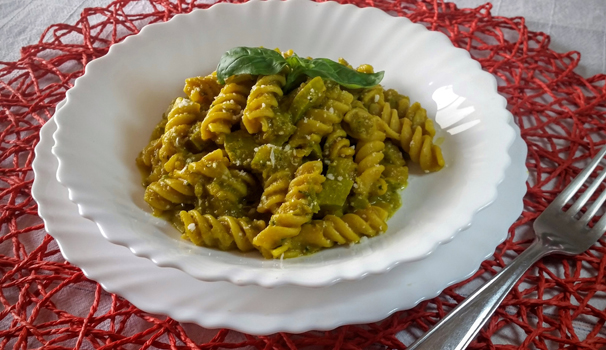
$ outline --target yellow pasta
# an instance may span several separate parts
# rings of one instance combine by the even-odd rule
[[[162,212],[170,210],[183,203],[191,203],[195,197],[194,187],[190,184],[179,179],[166,177],[152,183],[146,187],[144,198],[147,203],[154,209],[154,213],[162,214]]]
[[[376,116],[371,115],[368,111],[360,107],[356,107],[345,116],[344,120],[348,124],[351,134],[359,140],[355,152],[355,161],[357,164],[357,171],[358,175],[356,179],[353,192],[356,194],[352,199],[352,205],[356,208],[363,208],[369,205],[368,198],[372,194],[381,195],[387,191],[387,186],[385,180],[380,177],[385,168],[384,166],[380,164],[383,158],[384,141],[386,137],[385,133],[380,130],[379,126],[380,119]]]
[[[213,101],[220,92],[221,90],[221,86],[218,82],[216,72],[204,77],[194,77],[186,79],[185,84],[184,91],[188,96],[190,100],[200,104],[203,109],[208,109]]]
[[[200,105],[190,100],[179,97],[174,102],[167,116],[164,133],[162,136],[162,144],[158,152],[162,164],[168,160],[172,155],[185,150],[185,144],[190,128],[200,117]]]
[[[264,183],[264,189],[257,208],[258,213],[266,213],[268,212],[275,213],[285,200],[294,172],[299,166],[302,160],[294,154],[294,151],[288,146],[284,148],[271,145],[265,145],[259,147],[252,163],[252,168],[261,172]]]
[[[385,103],[384,89],[378,85],[377,86],[367,89],[362,93],[359,99],[363,103],[364,107],[368,110],[368,112],[374,115],[379,115]]]
[[[207,186],[208,193],[213,197],[233,203],[236,203],[248,194],[250,188],[255,186],[255,178],[245,172],[237,170],[231,170],[226,166],[230,163],[222,150],[218,149],[204,156],[199,162],[190,163],[188,167],[189,171],[203,175],[213,180]]]
[[[269,130],[269,123],[268,119],[274,117],[275,113],[274,109],[278,108],[278,99],[283,96],[282,88],[285,83],[285,78],[283,74],[275,74],[277,75],[263,76],[259,77],[256,83],[252,88],[243,114],[242,121],[247,131],[252,134]]]
[[[219,144],[223,144],[224,140],[224,135],[230,133],[233,125],[239,122],[247,102],[247,98],[252,86],[253,81],[251,76],[246,75],[235,76],[228,79],[225,86],[221,90],[212,103],[208,112],[201,126],[201,136],[202,140],[207,140],[211,139]]]
[[[226,250],[237,249],[244,252],[254,250],[252,242],[259,232],[265,228],[265,222],[260,220],[252,220],[248,218],[236,218],[229,216],[222,216],[217,218],[208,214],[204,215],[198,210],[192,210],[188,211],[181,211],[179,215],[183,223],[184,236],[196,245]]]
[[[381,124],[388,137],[399,142],[403,150],[408,153],[412,161],[420,165],[421,169],[427,172],[434,172],[440,170],[444,165],[444,161],[440,147],[432,143],[435,133],[435,129],[431,120],[426,117],[426,110],[416,103],[407,109],[403,118],[398,118],[398,111],[390,106],[390,104],[384,104],[381,116]]]
[[[285,258],[291,258],[315,252],[321,249],[328,248],[338,245],[357,243],[364,237],[373,237],[386,231],[388,226],[386,222],[388,214],[385,210],[377,206],[372,206],[366,209],[358,210],[353,213],[346,214],[341,217],[332,215],[328,215],[322,220],[315,220],[302,226],[301,233],[294,237],[286,239],[282,246],[270,251],[273,258],[279,258],[283,253]]]
[[[293,179],[289,185],[289,189],[284,202],[275,214],[271,218],[268,225],[253,241],[253,245],[269,250],[273,250],[279,245],[282,239],[296,236],[300,231],[302,225],[310,221],[314,212],[318,210],[315,202],[316,196],[322,189],[321,183],[325,181],[325,177],[321,175],[322,169],[322,164],[319,160],[305,163],[298,168]]]
[[[149,143],[141,152],[136,161],[139,168],[142,169],[145,174],[143,181],[143,185],[147,186],[151,183],[158,180],[161,176],[165,175],[164,169],[162,165],[162,162],[158,156],[158,152],[162,145],[162,141],[160,137],[156,139],[152,139]]]
[[[355,154],[355,150],[350,146],[350,142],[347,137],[347,133],[343,129],[339,123],[333,126],[333,131],[328,135],[324,144],[324,156],[330,160],[334,160],[340,158],[338,157],[344,158],[351,157]]]
[[[343,117],[351,108],[351,104],[353,97],[348,91],[342,91],[336,83],[327,88],[325,98],[318,107],[310,109],[305,115],[297,124],[297,130],[291,138],[289,142],[291,146],[298,150],[298,156],[303,157],[309,155],[315,145],[319,145],[323,138],[332,132],[334,125],[340,123]]]
[[[445,165],[441,150],[433,141],[436,131],[425,109],[397,91],[376,84],[379,80],[364,83],[365,79],[378,76],[371,65],[362,64],[355,69],[342,58],[336,66],[322,58],[316,67],[290,50],[262,53],[277,61],[285,59],[286,64],[271,68],[258,61],[245,69],[246,74],[226,73],[224,69],[240,60],[238,50],[231,53],[233,59],[209,75],[186,78],[183,91],[186,96],[173,100],[152,133],[150,140],[135,160],[143,175],[144,197],[154,214],[170,220],[186,240],[201,247],[245,252],[257,251],[267,259],[293,258],[314,253],[324,249],[355,244],[387,231],[387,218],[394,214],[401,204],[400,192],[408,183],[408,166],[419,167],[426,172],[438,171]],[[309,67],[320,71],[332,66],[335,80],[354,75],[357,81],[339,83],[318,74],[296,75]],[[268,75],[252,73],[255,65],[263,66]]]

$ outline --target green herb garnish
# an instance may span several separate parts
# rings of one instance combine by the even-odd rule
[[[369,73],[362,73],[326,58],[307,59],[294,55],[285,60],[278,51],[262,48],[237,47],[228,51],[223,55],[217,68],[217,76],[220,83],[224,83],[225,79],[233,75],[243,74],[260,75],[270,75],[279,73],[286,65],[290,68],[284,89],[287,91],[293,88],[303,76],[314,77],[320,77],[324,79],[331,80],[345,87],[354,89],[371,87],[379,84],[383,78],[385,72]]]
[[[320,77],[327,80],[331,80],[347,88],[355,89],[360,88],[368,88],[379,84],[383,78],[385,72],[371,73],[365,73],[359,72],[337,62],[324,58],[307,59],[294,55],[285,60],[292,69],[287,78],[285,89],[288,90],[293,87],[297,80],[302,74],[311,77]]]
[[[282,56],[281,54],[273,50],[262,48],[236,47],[224,53],[221,58],[217,70],[217,78],[220,83],[224,84],[226,79],[234,75],[246,74],[257,75],[271,75],[276,74],[282,70],[287,64],[286,60]]]

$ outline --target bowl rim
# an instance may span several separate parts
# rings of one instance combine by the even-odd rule
[[[178,14],[168,21],[146,25],[138,34],[129,36],[121,42],[111,46],[106,55],[89,63],[85,68],[85,73],[75,81],[74,87],[67,92],[65,106],[58,111],[55,117],[58,128],[53,136],[55,143],[51,151],[59,161],[57,180],[68,189],[70,200],[77,204],[80,215],[96,223],[104,237],[113,243],[128,247],[135,255],[147,258],[160,266],[177,268],[200,280],[209,281],[228,281],[238,285],[259,285],[265,287],[272,287],[291,284],[309,287],[329,286],[343,280],[358,280],[370,274],[384,273],[403,262],[421,259],[432,253],[439,245],[449,242],[461,231],[470,226],[476,213],[489,205],[496,199],[498,186],[505,176],[505,170],[511,162],[508,151],[513,143],[515,135],[512,127],[508,124],[512,117],[511,113],[506,109],[507,103],[506,99],[498,94],[496,77],[487,72],[483,71],[479,63],[472,59],[468,51],[455,47],[448,39],[448,50],[463,52],[466,59],[473,61],[480,72],[474,73],[484,75],[491,83],[495,99],[495,109],[503,110],[501,115],[493,117],[501,124],[503,136],[502,153],[495,171],[499,175],[493,179],[486,191],[479,195],[483,197],[480,205],[460,215],[460,224],[453,225],[446,238],[434,241],[429,248],[417,253],[416,258],[405,259],[395,256],[363,266],[358,264],[349,270],[337,269],[328,269],[322,273],[308,275],[270,272],[274,270],[244,269],[227,265],[222,269],[195,269],[179,259],[175,260],[168,256],[160,249],[152,249],[144,245],[134,237],[117,237],[111,234],[109,218],[90,201],[90,196],[84,195],[78,185],[70,174],[66,150],[61,141],[65,137],[66,123],[70,109],[70,101],[76,98],[81,86],[91,80],[104,65],[111,63],[114,58],[120,55],[120,51],[140,41],[146,41],[160,28],[184,21],[198,13],[207,12],[222,8],[241,8],[279,4],[311,4],[326,9],[338,7],[347,7],[368,13],[380,14],[386,18],[394,18],[380,9],[370,7],[360,8],[351,4],[344,5],[333,2],[318,3],[308,0],[271,0],[267,1],[252,0],[245,3],[217,3],[206,9],[198,9],[186,14]],[[418,26],[432,35],[447,37],[442,33],[428,30],[421,24],[413,23],[405,17],[397,18],[407,25]]]

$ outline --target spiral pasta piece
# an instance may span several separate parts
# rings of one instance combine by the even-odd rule
[[[224,135],[231,132],[231,127],[238,122],[242,112],[246,106],[247,101],[247,97],[250,92],[252,84],[252,79],[250,75],[240,75],[231,77],[226,80],[226,84],[221,90],[212,103],[208,112],[201,125],[201,136],[202,140],[207,140],[211,139],[219,144],[223,144],[224,140]]]
[[[185,79],[185,85],[183,90],[188,96],[190,100],[200,104],[203,109],[208,109],[217,95],[221,92],[221,83],[220,85],[217,78],[216,71],[211,74],[203,77],[199,76]]]
[[[185,144],[190,127],[200,118],[200,104],[187,99],[179,97],[174,102],[170,110],[167,115],[167,120],[164,133],[161,138],[162,140],[162,145],[158,152],[162,165],[173,155],[185,149]]]
[[[385,232],[388,227],[386,222],[388,215],[387,211],[377,206],[371,206],[365,209],[358,210],[353,213],[346,214],[340,218],[330,214],[323,219],[326,224],[324,231],[324,237],[329,240],[339,245],[349,243],[359,243],[362,236],[372,237]]]
[[[160,214],[165,211],[173,209],[174,207],[183,203],[192,203],[195,197],[194,187],[185,180],[166,177],[147,185],[144,196],[144,200],[151,206],[155,213]]]
[[[204,215],[198,210],[191,210],[189,211],[181,211],[179,215],[185,235],[191,242],[197,245],[225,250],[230,250],[237,249],[243,252],[251,251],[255,249],[252,242],[259,232],[264,229],[266,225],[264,221],[260,220],[252,220],[248,218],[237,218],[230,216],[222,216],[218,217],[208,214]]]
[[[284,254],[284,257],[289,258],[300,256],[316,252],[322,249],[331,247],[335,245],[339,245],[359,243],[365,237],[373,237],[386,231],[388,227],[386,222],[388,214],[385,210],[377,206],[371,206],[371,207],[340,216],[328,215],[322,220],[315,220],[302,226],[301,231],[297,236],[286,239],[284,243],[279,247],[270,251],[272,257],[279,258]]]
[[[355,161],[358,165],[357,167],[358,175],[354,192],[366,196],[370,194],[382,195],[386,192],[387,188],[385,180],[380,177],[385,169],[380,163],[383,158],[383,150],[385,147],[384,143],[379,134],[376,140],[361,141],[358,145],[356,150]]]
[[[380,84],[371,88],[365,89],[359,98],[363,104],[370,114],[379,116],[382,109],[385,104],[385,100],[384,91]]]
[[[248,100],[242,117],[242,121],[247,131],[252,134],[269,130],[269,124],[268,119],[274,117],[275,113],[274,109],[278,107],[278,101],[283,95],[282,88],[286,82],[284,74],[277,74],[266,76],[260,76],[248,95]]]
[[[313,108],[307,111],[303,119],[297,123],[297,130],[290,140],[289,144],[293,147],[298,150],[297,156],[303,157],[310,154],[313,145],[319,144],[323,138],[332,132],[334,125],[340,123],[345,113],[351,110],[351,104],[354,98],[349,92],[341,90],[338,85],[327,89],[325,101],[317,108]]]
[[[434,172],[439,170],[444,167],[445,162],[440,147],[434,144],[430,135],[423,135],[422,127],[417,126],[413,133],[411,120],[404,118],[400,138],[401,146],[409,155],[412,161],[420,165],[421,169],[427,172]]]
[[[333,131],[328,135],[325,141],[324,148],[324,156],[330,160],[334,160],[340,157],[345,158],[351,157],[355,154],[355,150],[350,146],[350,142],[347,137],[347,133],[343,129],[340,124],[335,124],[333,127]]]
[[[197,245],[225,250],[258,251],[266,258],[291,258],[312,253],[338,245],[357,243],[386,231],[386,220],[402,205],[399,191],[408,185],[408,163],[416,163],[427,172],[440,170],[444,165],[441,149],[433,142],[436,132],[433,122],[422,107],[397,91],[378,85],[355,89],[356,84],[319,76],[288,75],[297,65],[290,65],[276,74],[233,75],[220,85],[216,72],[186,79],[183,91],[187,96],[174,99],[153,131],[149,142],[135,160],[143,175],[144,197],[155,214],[170,220],[186,239]],[[363,64],[355,68],[340,58],[336,73],[346,81],[345,66],[365,75],[375,73],[371,65]],[[266,54],[280,55],[290,63],[297,58],[295,52],[276,49]],[[320,61],[300,62],[304,68],[321,68]]]
[[[224,200],[232,203],[236,203],[248,194],[249,186],[254,186],[255,182],[253,176],[243,171],[236,171],[232,172],[228,167],[229,162],[223,150],[218,149],[203,157],[200,161],[190,163],[187,168],[193,173],[199,173],[213,180],[206,187],[210,195],[220,200]]]
[[[399,189],[405,187],[407,180],[408,171],[406,165],[401,149],[392,142],[390,141],[384,141],[385,147],[383,152],[384,156],[382,163],[385,167],[385,169],[382,175],[392,184]]]
[[[409,97],[399,94],[396,90],[392,89],[387,89],[384,93],[385,102],[389,104],[392,109],[396,109],[398,114],[398,118],[404,118],[410,106],[410,101]]]
[[[444,161],[440,147],[433,143],[433,138],[435,134],[433,123],[426,115],[426,110],[420,107],[420,104],[415,103],[408,109],[404,118],[398,119],[398,110],[391,108],[390,104],[385,104],[381,116],[381,120],[382,130],[384,130],[389,138],[398,141],[404,151],[408,153],[412,161],[420,165],[421,169],[427,172],[432,172],[439,171],[444,165]]]
[[[257,148],[255,157],[251,164],[253,169],[261,172],[264,183],[264,188],[257,209],[258,213],[268,213],[266,212],[276,213],[279,208],[285,200],[288,191],[289,185],[294,175],[295,171],[300,165],[302,161],[301,158],[296,156],[290,146],[280,147],[269,144]]]
[[[313,161],[302,164],[297,170],[294,178],[289,185],[289,189],[284,202],[279,208],[277,212],[272,216],[267,227],[257,235],[253,241],[254,246],[273,251],[281,243],[283,239],[296,236],[301,230],[302,225],[310,221],[314,212],[317,212],[318,208],[316,201],[316,196],[322,189],[321,185],[326,179],[321,175],[322,171],[322,163],[319,161]]]
[[[269,176],[265,182],[265,187],[256,211],[262,213],[270,212],[274,214],[283,202],[284,202],[292,176],[291,172],[285,169],[280,171],[275,172]]]
[[[385,168],[384,166],[380,164],[383,158],[384,141],[386,136],[379,125],[381,121],[379,117],[371,115],[365,109],[356,107],[346,115],[344,119],[349,125],[352,133],[359,141],[356,147],[355,154],[355,161],[357,164],[357,175],[354,192],[359,200],[366,201],[369,195],[375,194],[378,195],[384,194],[387,188],[385,180],[380,177]],[[364,206],[362,203],[357,206]]]
[[[356,68],[356,71],[363,73],[369,74],[374,73],[374,69],[372,65],[366,64],[362,64]]]
[[[166,174],[158,153],[162,146],[162,142],[161,138],[157,138],[150,141],[150,142],[141,152],[137,158],[137,165],[145,174],[142,185],[147,186],[151,183],[158,180],[162,176]]]

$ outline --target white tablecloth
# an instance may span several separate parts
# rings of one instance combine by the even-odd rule
[[[552,35],[552,48],[559,52],[578,51],[582,54],[581,63],[576,72],[586,77],[606,72],[606,0],[493,0],[493,15],[525,17],[530,30],[543,32]],[[82,8],[107,5],[111,0],[0,0],[0,61],[13,61],[18,59],[20,54],[19,50],[22,46],[34,43],[38,40],[44,29],[54,23],[76,23]],[[485,0],[453,0],[460,7],[475,7],[486,2]]]
[[[586,77],[606,72],[606,0],[495,0],[492,15],[509,16],[524,16],[530,30],[543,32],[552,35],[552,48],[559,52],[578,51],[582,54],[581,64],[576,71]],[[0,61],[13,61],[18,59],[20,55],[19,48],[37,42],[46,27],[54,23],[76,23],[82,10],[87,7],[106,6],[112,0],[0,0]],[[525,334],[517,334],[516,329],[508,329],[492,338],[495,343],[515,343],[519,344],[520,340],[511,341],[516,338],[523,339]],[[474,7],[483,4],[486,0],[453,0],[460,7]],[[408,345],[412,339],[411,334],[401,333],[397,336]],[[472,291],[477,285],[468,285],[463,293]],[[145,6],[145,1],[141,1],[137,6]],[[575,324],[575,328],[583,326]]]

